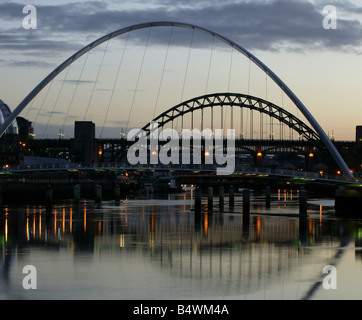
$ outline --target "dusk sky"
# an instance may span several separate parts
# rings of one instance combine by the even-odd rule
[[[112,31],[135,24],[154,21],[172,21],[190,23],[209,29],[238,43],[261,60],[283,80],[301,100],[327,133],[334,134],[336,140],[355,140],[355,125],[362,125],[362,4],[360,0],[346,1],[330,0],[260,0],[256,1],[164,0],[136,1],[31,0],[27,2],[0,0],[0,98],[13,110],[30,91],[56,67],[74,53],[89,43]],[[140,126],[151,120],[153,116],[187,99],[210,92],[223,92],[227,90],[244,94],[251,87],[250,94],[281,104],[282,95],[270,80],[265,80],[255,65],[251,67],[253,82],[247,84],[249,63],[245,57],[205,35],[193,35],[192,58],[185,67],[193,31],[187,30],[164,30],[143,30],[109,41],[113,43],[94,50],[94,54],[76,62],[68,72],[64,71],[54,82],[48,97],[45,90],[34,102],[33,111],[25,109],[21,115],[34,122],[35,130],[38,122],[56,130],[62,126],[84,118],[88,106],[87,118],[96,122],[98,129],[105,123],[118,128],[130,120],[127,126]],[[23,27],[23,8],[27,5],[33,5],[37,11],[37,28],[28,30]],[[325,29],[322,24],[327,15],[322,10],[327,5],[335,7],[337,12],[336,29]],[[123,98],[124,108],[112,107],[104,121],[108,102]],[[190,68],[187,79],[202,75],[204,80],[192,80],[182,90],[186,67]],[[68,116],[63,120],[47,120],[45,114]],[[289,105],[289,111],[297,115],[296,108]],[[116,77],[117,69],[126,77]],[[113,88],[115,81],[110,79],[117,79],[117,89]],[[41,137],[41,130],[39,124],[37,136]],[[103,68],[101,74],[97,66],[102,64]],[[105,51],[107,55],[106,60],[101,60]],[[76,84],[77,95],[72,94]],[[42,103],[46,105],[38,114]],[[135,109],[129,112],[131,104]],[[103,112],[97,115],[96,109]],[[122,58],[122,67],[118,68]]]

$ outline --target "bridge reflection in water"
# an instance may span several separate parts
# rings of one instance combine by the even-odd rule
[[[126,199],[119,204],[108,202],[98,205],[87,201],[76,207],[69,203],[54,206],[52,214],[46,214],[45,208],[34,206],[19,208],[4,208],[0,220],[1,249],[2,253],[0,297],[22,299],[239,299],[294,299],[313,298],[312,291],[320,281],[320,276],[325,265],[338,263],[339,254],[349,245],[358,247],[358,235],[362,229],[358,221],[345,221],[334,219],[332,206],[326,201],[318,201],[310,205],[308,218],[301,219],[294,215],[298,212],[298,194],[283,190],[274,195],[271,209],[267,209],[257,195],[253,196],[250,218],[247,223],[240,211],[241,198],[236,198],[234,209],[228,207],[227,202],[224,213],[203,213],[199,220],[194,217],[192,193],[175,194],[163,199]],[[26,265],[34,265],[37,269],[38,290],[24,290],[22,286],[22,268]]]

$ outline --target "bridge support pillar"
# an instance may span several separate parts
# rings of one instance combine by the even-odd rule
[[[79,205],[80,199],[80,191],[81,187],[80,184],[78,184],[74,186],[74,201],[75,205]]]
[[[195,193],[195,214],[199,214],[201,213],[202,199],[202,195],[201,188],[197,187],[196,186]]]
[[[221,186],[219,188],[219,209],[221,212],[224,211],[224,188],[225,187]]]
[[[208,187],[208,210],[210,214],[213,210],[213,187]]]
[[[271,203],[271,190],[270,186],[267,186],[265,190],[265,204],[266,208],[268,208],[269,210]]]
[[[120,186],[117,184],[115,187],[115,192],[114,190],[115,196],[115,200],[116,202],[120,202]]]
[[[244,189],[243,192],[243,214],[245,215],[249,215],[250,213],[250,190],[248,189]]]
[[[231,185],[229,188],[229,207],[232,208],[234,207],[234,199],[235,193],[234,186]]]
[[[46,213],[50,213],[52,212],[53,198],[53,190],[51,186],[52,185],[48,185],[46,191]]]
[[[307,191],[303,188],[301,188],[299,192],[299,214],[305,216],[307,215]]]
[[[96,185],[95,188],[95,199],[96,203],[101,203],[102,201],[102,185]]]

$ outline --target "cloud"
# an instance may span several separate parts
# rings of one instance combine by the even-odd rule
[[[78,85],[81,84],[91,84],[95,82],[96,81],[85,80],[81,80],[67,79],[65,80],[58,80],[58,81],[66,83]]]
[[[7,66],[12,68],[15,67],[30,67],[28,66],[39,68],[48,68],[53,66],[53,64],[47,63],[48,62],[29,60],[17,61],[12,61],[14,60],[7,62],[4,61],[3,63]]]
[[[63,56],[61,52],[67,51],[74,52],[82,46],[76,42],[70,42],[65,40],[53,39],[47,39],[42,37],[42,35],[35,32],[33,32],[37,30],[29,31],[25,31],[22,30],[18,31],[10,31],[6,34],[0,34],[0,50],[3,54],[3,58],[7,52],[12,55],[17,54],[30,55],[37,56],[37,53],[41,52],[42,56],[54,57],[55,56]]]
[[[28,51],[45,50],[52,52],[61,50],[70,52],[80,48],[100,36],[123,27],[147,21],[179,21],[196,24],[208,28],[233,40],[250,50],[285,51],[330,50],[359,50],[362,43],[362,25],[360,21],[355,19],[347,19],[345,15],[338,18],[338,30],[324,30],[322,24],[324,18],[321,5],[313,2],[297,0],[247,1],[206,1],[154,0],[145,5],[141,2],[124,3],[117,6],[118,2],[112,1],[96,1],[68,3],[64,3],[57,5],[37,5],[38,21],[38,29],[30,33],[23,30],[0,30],[0,49],[5,50],[24,50]],[[0,8],[0,19],[17,19],[22,18],[21,14],[23,5],[14,3],[1,3]],[[361,10],[349,1],[335,1],[338,10],[346,12]],[[165,34],[160,33],[160,37],[151,39],[156,43],[165,43]],[[180,44],[184,45],[189,40],[180,37]],[[131,39],[140,41],[135,34]],[[203,45],[202,38],[197,45]]]

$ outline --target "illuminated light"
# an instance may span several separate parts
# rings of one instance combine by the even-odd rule
[[[156,151],[152,151],[152,155],[157,155],[157,152]]]
[[[322,170],[319,172],[321,176],[324,174],[323,170]]]
[[[208,214],[205,214],[204,217],[204,234],[206,238],[208,235]]]
[[[63,215],[62,219],[64,220],[62,222],[63,236],[65,232],[65,217],[66,213],[65,212],[65,208],[63,208]]]
[[[314,155],[311,151],[309,154],[309,158],[313,158],[314,156]]]
[[[294,177],[289,180],[296,180],[311,181],[315,181],[315,179],[309,178]]]
[[[260,152],[258,152],[257,155],[257,157],[262,157],[262,153]]]
[[[56,237],[57,223],[57,211],[55,208],[54,213],[54,234]]]
[[[27,216],[26,223],[26,238],[28,242],[29,240],[29,219]]]
[[[34,241],[36,237],[36,217],[37,216],[33,215],[33,237]]]
[[[124,234],[120,234],[120,246],[122,249],[125,245],[124,236]]]
[[[208,151],[206,151],[205,154],[206,157],[210,156],[210,152]]]
[[[362,186],[361,184],[348,184],[348,186],[353,187],[357,187],[361,188]]]
[[[84,220],[84,231],[88,230],[87,229],[87,211],[85,206],[84,208],[84,212],[83,216]]]
[[[150,237],[149,244],[152,249],[154,247],[154,243],[155,227],[156,227],[155,224],[155,218],[153,214],[151,215],[150,228]]]
[[[260,238],[261,228],[261,219],[259,215],[257,218],[257,234]]]
[[[98,152],[98,155],[102,155],[102,151],[101,148]]]
[[[8,220],[6,216],[5,223],[5,243],[7,243],[8,239]]]
[[[341,173],[341,171],[339,169],[337,172],[337,175],[340,175]]]
[[[70,208],[70,216],[69,221],[70,229],[70,233],[72,233],[72,214],[73,216],[72,212],[72,208]]]
[[[26,143],[22,143],[22,146],[25,147],[26,147]]]

